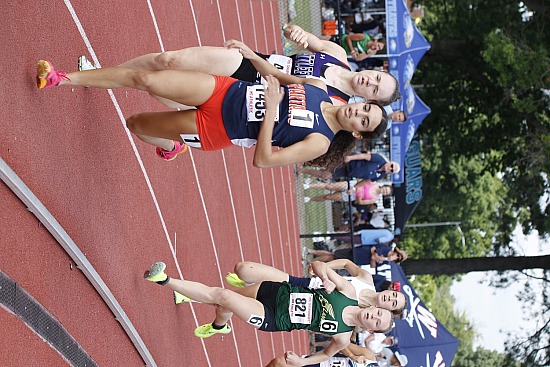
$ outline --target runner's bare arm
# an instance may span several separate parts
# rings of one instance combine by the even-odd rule
[[[266,107],[266,112],[258,134],[253,163],[255,167],[264,168],[277,167],[297,163],[302,163],[315,158],[323,154],[328,150],[330,143],[328,138],[318,133],[313,133],[306,136],[303,140],[293,144],[283,149],[273,151],[272,146],[273,131],[275,124],[274,120],[277,112],[279,102],[282,100],[284,94],[278,80],[273,76],[267,75],[266,80],[269,86],[265,89]]]
[[[287,363],[293,366],[304,366],[308,365],[317,364],[327,360],[333,356],[341,350],[347,347],[350,343],[351,332],[347,332],[339,334],[333,336],[333,339],[325,349],[315,353],[311,355],[307,358],[302,358],[297,355],[293,352],[289,352],[285,353]]]
[[[350,283],[337,273],[322,262],[315,261],[311,263],[314,274],[318,276],[322,279],[323,276],[328,278],[335,286],[338,291],[343,294],[352,299],[356,299],[356,294],[355,289]]]
[[[283,149],[273,150],[271,144],[272,135],[274,123],[271,122],[269,130],[267,125],[262,124],[259,135],[254,156],[254,166],[261,168],[277,167],[297,163],[303,163],[313,159],[322,155],[327,151],[330,145],[329,139],[318,133],[314,133],[309,135],[303,140]]]
[[[225,42],[224,46],[229,49],[233,48],[238,49],[243,57],[250,60],[256,69],[265,79],[267,75],[272,75],[278,79],[281,84],[306,84],[307,79],[298,77],[284,73],[258,55],[242,42],[237,40],[229,40]]]
[[[347,259],[337,259],[326,263],[327,267],[334,269],[343,269],[347,270],[350,275],[366,282],[373,284],[373,279],[371,274],[367,271],[361,268],[357,265],[351,261]]]
[[[344,49],[336,43],[329,41],[319,39],[317,36],[305,31],[300,27],[296,25],[286,25],[284,34],[286,38],[304,46],[309,51],[314,52],[322,52],[330,55],[347,64],[347,55]]]

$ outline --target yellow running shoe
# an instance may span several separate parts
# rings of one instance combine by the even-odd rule
[[[244,288],[245,286],[245,282],[238,277],[237,274],[229,272],[226,276],[225,279],[227,283],[234,287],[239,288]]]
[[[166,264],[162,262],[158,262],[153,264],[149,270],[145,271],[144,276],[145,279],[152,282],[162,282],[166,280],[167,280],[168,276],[166,275],[164,271],[166,268]]]
[[[182,303],[187,302],[192,302],[192,299],[182,294],[175,291],[174,292],[174,301],[176,305]]]
[[[221,329],[214,329],[212,325],[213,324],[206,324],[196,328],[194,331],[194,335],[200,338],[207,338],[215,334],[229,334],[231,331],[231,327],[227,324]]]

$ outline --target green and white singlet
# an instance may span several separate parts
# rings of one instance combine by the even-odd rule
[[[276,326],[279,331],[288,331],[296,329],[306,329],[333,335],[351,331],[355,328],[346,324],[342,321],[342,314],[345,307],[350,306],[358,306],[358,302],[349,298],[338,291],[334,291],[329,294],[324,289],[311,289],[299,287],[291,287],[287,282],[283,282],[277,293],[275,316]]]

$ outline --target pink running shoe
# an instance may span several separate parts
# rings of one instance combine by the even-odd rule
[[[177,141],[174,141],[175,148],[171,151],[167,151],[159,147],[156,148],[156,152],[158,156],[162,159],[167,161],[171,161],[175,159],[179,153],[187,152],[188,146]]]
[[[55,71],[51,63],[45,60],[39,60],[37,64],[37,74],[36,78],[37,86],[40,89],[56,86],[63,80],[70,80],[63,71]]]

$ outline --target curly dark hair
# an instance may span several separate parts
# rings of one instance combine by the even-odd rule
[[[308,166],[316,166],[328,171],[332,172],[345,164],[344,159],[347,155],[350,155],[356,144],[357,139],[353,136],[351,132],[340,130],[334,137],[326,153],[316,158],[304,163]],[[388,118],[385,109],[379,104],[374,102],[370,102],[371,105],[375,105],[382,110],[382,117],[379,124],[374,131],[368,132],[360,132],[362,139],[369,140],[373,140],[377,138],[386,131]]]

